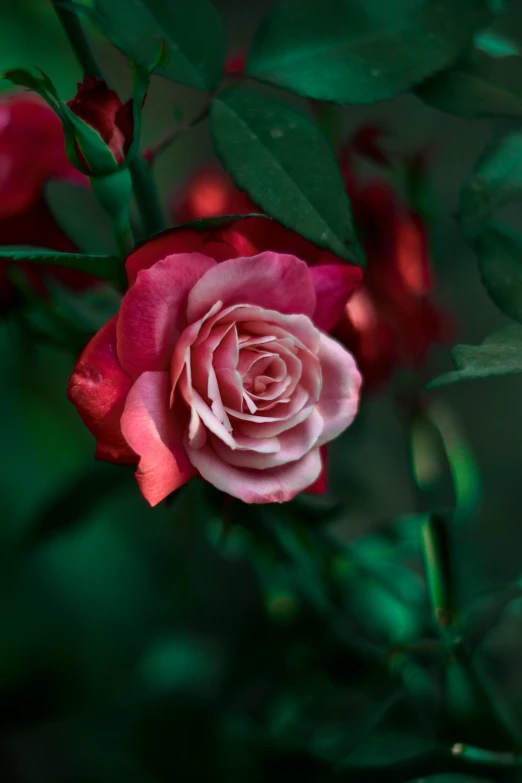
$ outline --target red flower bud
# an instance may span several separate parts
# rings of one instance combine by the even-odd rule
[[[72,111],[89,126],[96,131],[112,153],[118,166],[123,162],[132,142],[133,136],[133,120],[132,99],[123,104],[115,91],[111,90],[103,80],[92,77],[86,77],[78,86],[77,95],[67,104]],[[84,164],[88,166],[79,150],[77,150]]]

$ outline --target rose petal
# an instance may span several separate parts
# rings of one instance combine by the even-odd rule
[[[265,337],[278,338],[290,337],[297,346],[308,349],[315,353],[319,348],[319,332],[310,319],[303,315],[289,315],[259,308],[237,307],[228,311],[224,310],[218,317],[221,322],[225,323],[233,319],[241,330],[250,336],[253,340]]]
[[[218,457],[228,464],[241,468],[248,468],[263,470],[283,465],[300,459],[314,447],[323,430],[323,422],[319,412],[315,409],[305,421],[283,433],[277,439],[279,443],[279,450],[270,452],[260,452],[260,450],[238,451],[230,449],[216,438],[212,438],[212,445]],[[254,444],[257,440],[263,443],[263,439],[251,439]]]
[[[168,368],[174,347],[182,331],[186,327],[185,308],[188,294],[197,281],[216,264],[214,260],[198,253],[186,253],[168,256],[149,269],[141,270],[135,282],[123,297],[118,324],[118,354],[122,367],[134,378],[147,371],[160,371]]]
[[[69,382],[68,397],[78,410],[85,424],[98,441],[97,457],[118,463],[134,464],[137,460],[136,455],[126,442],[122,434],[120,423],[127,395],[132,385],[132,380],[120,367],[116,352],[116,333],[117,315],[106,323],[87,345],[77,362],[74,372]]]
[[[306,488],[305,492],[308,494],[322,494],[328,491],[328,474],[327,470],[328,452],[328,447],[324,444],[320,449],[322,464],[322,469],[320,475],[313,484]]]
[[[322,334],[319,356],[323,379],[321,393],[316,407],[324,420],[324,428],[322,436],[318,439],[318,445],[322,445],[336,437],[351,424],[357,412],[362,379],[352,355],[332,338]]]
[[[351,295],[362,280],[362,270],[358,267],[346,264],[313,266],[310,271],[317,299],[316,309],[313,318],[314,324],[322,331],[329,332],[343,316],[346,304]]]
[[[236,257],[240,254],[229,244],[216,238],[213,232],[200,232],[187,228],[175,228],[164,232],[155,238],[148,240],[134,251],[128,258],[126,262],[126,269],[129,285],[133,285],[140,270],[148,269],[159,261],[170,255],[196,252],[201,253],[213,259],[217,262]]]
[[[262,470],[241,469],[224,463],[208,445],[199,450],[191,449],[188,445],[187,452],[190,460],[202,477],[219,489],[237,497],[247,503],[287,502],[316,480],[321,470],[321,461],[319,449],[314,448],[301,459],[279,467]]]
[[[233,436],[216,416],[208,405],[197,391],[187,383],[185,383],[179,387],[188,406],[195,411],[208,430],[213,433],[232,448],[236,447]]]
[[[154,506],[196,474],[188,459],[182,443],[183,436],[188,422],[188,412],[184,410],[181,403],[174,409],[169,409],[168,389],[168,372],[145,372],[133,385],[128,395],[121,421],[122,432],[127,442],[140,458],[136,477],[141,491],[147,501]]]
[[[270,411],[270,416],[262,414],[260,415],[250,413],[240,410],[234,410],[227,407],[225,409],[232,419],[238,419],[248,423],[259,424],[287,422],[289,426],[284,426],[283,429],[287,429],[291,425],[293,416],[297,414],[300,410],[309,405],[310,400],[310,396],[307,390],[299,385],[294,392],[289,403],[285,404],[278,403],[282,408],[276,407]],[[256,433],[247,433],[256,438]]]
[[[171,381],[171,401],[175,399],[176,385],[184,366],[190,362],[190,348],[196,341],[202,328],[208,319],[212,319],[215,314],[221,310],[222,304],[219,300],[213,306],[205,316],[185,329],[176,344],[173,351],[170,371]]]
[[[201,318],[218,298],[223,302],[224,308],[240,304],[249,304],[271,309],[284,314],[302,314],[312,316],[315,310],[316,298],[307,264],[291,255],[280,255],[270,252],[266,252],[259,255],[246,258],[242,257],[222,262],[214,269],[206,273],[193,288],[189,296],[187,306],[187,319],[191,322]]]

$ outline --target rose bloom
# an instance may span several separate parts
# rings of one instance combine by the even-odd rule
[[[250,503],[284,502],[314,484],[322,475],[321,447],[350,425],[357,409],[361,379],[352,355],[324,332],[338,319],[349,293],[360,280],[360,270],[354,266],[326,263],[311,267],[303,260],[273,245],[272,222],[264,218],[247,218],[216,230],[201,233],[185,228],[171,230],[138,248],[126,262],[130,287],[118,313],[91,341],[78,360],[69,385],[69,396],[98,442],[97,457],[115,462],[137,463],[137,480],[144,497],[153,506],[197,474],[224,492]],[[301,238],[283,229],[298,245]],[[254,249],[251,236],[260,238]]]
[[[123,103],[115,91],[111,90],[102,79],[86,76],[77,86],[77,95],[66,104],[77,116],[98,133],[114,156],[115,162],[119,165],[123,162],[132,142],[134,126],[132,100]],[[89,167],[81,152],[77,150],[85,165]]]
[[[30,94],[7,94],[0,97],[0,245],[7,246],[23,245],[44,247],[65,252],[74,252],[76,248],[59,227],[52,216],[44,200],[43,191],[45,184],[52,179],[60,179],[85,185],[85,178],[71,165],[66,156],[63,130],[60,121],[53,111],[40,99]],[[80,288],[92,283],[92,278],[84,274],[58,267],[28,264],[18,264],[32,285],[41,295],[46,291],[42,280],[50,274],[64,284]],[[0,311],[5,311],[16,299],[16,289],[7,276],[8,261],[0,260]]]
[[[449,340],[452,336],[448,318],[431,301],[432,284],[426,227],[420,217],[404,204],[383,179],[361,185],[352,168],[344,159],[342,170],[351,200],[367,259],[363,282],[345,303],[346,307],[332,334],[354,354],[364,379],[366,391],[378,388],[400,366],[416,369],[422,364],[432,343]],[[215,164],[192,173],[171,201],[171,214],[178,223],[219,214],[242,214],[260,211],[244,191],[238,190],[229,174]],[[357,146],[380,163],[386,162],[376,145],[376,131],[368,127],[357,135]],[[304,258],[303,247],[309,244],[299,236],[296,247],[290,235],[286,235],[284,250]],[[306,254],[308,263],[324,263],[324,250]],[[282,235],[286,230],[274,223],[274,231]],[[339,264],[342,260],[331,256]]]

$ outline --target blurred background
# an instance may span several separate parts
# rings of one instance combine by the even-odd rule
[[[215,496],[195,481],[178,499],[151,510],[140,496],[130,469],[93,462],[94,441],[64,395],[76,354],[28,339],[14,310],[0,321],[0,418],[3,452],[0,486],[0,780],[10,783],[150,783],[168,781],[326,780],[347,770],[352,780],[418,780],[446,771],[444,765],[416,763],[440,741],[503,746],[468,695],[457,690],[455,713],[442,718],[437,660],[402,659],[392,677],[377,653],[422,637],[433,637],[420,560],[419,501],[408,456],[409,433],[400,400],[451,365],[449,347],[456,342],[477,343],[505,320],[481,285],[475,259],[453,219],[462,183],[487,143],[514,124],[506,120],[468,120],[442,114],[410,95],[389,103],[329,110],[340,139],[369,124],[386,128],[386,143],[398,156],[429,149],[425,178],[429,201],[429,234],[436,303],[453,324],[449,345],[435,345],[417,377],[402,371],[363,398],[359,420],[335,445],[330,456],[330,488],[326,498],[301,499],[248,524],[248,509],[235,507],[231,535],[224,535]],[[430,393],[469,512],[452,530],[460,604],[471,624],[477,614],[489,619],[480,638],[483,663],[498,698],[507,701],[515,722],[522,731],[522,604],[518,586],[521,578],[522,432],[521,379],[515,376],[455,385]],[[52,78],[64,98],[73,97],[81,74],[49,4],[40,0],[18,0],[0,7],[0,68],[39,66]],[[154,168],[166,210],[192,173],[215,161],[206,121],[174,142]],[[172,128],[177,109],[190,118],[202,109],[202,96],[195,91],[154,78],[145,113],[143,147],[157,142]],[[216,0],[228,27],[230,54],[243,52],[270,3]],[[130,93],[130,78],[125,60],[91,29],[90,38],[110,83],[123,96]],[[437,506],[451,506],[454,500],[443,456],[434,479]],[[512,2],[508,21],[510,37],[522,46],[522,7]],[[91,212],[101,231],[85,225],[92,246],[107,248],[103,217]],[[363,176],[376,176],[377,168],[363,165]],[[501,779],[486,770],[480,779]]]

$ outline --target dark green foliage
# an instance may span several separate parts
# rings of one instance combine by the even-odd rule
[[[240,88],[226,91],[213,100],[210,112],[211,131],[217,153],[240,187],[247,191],[253,200],[272,217],[319,245],[353,262],[362,264],[362,259],[353,224],[349,200],[332,151],[316,125],[303,114],[282,102],[250,89]]]
[[[475,31],[486,25],[491,15],[487,0],[460,0],[457,4],[451,0],[386,0],[285,0],[276,4],[259,31],[249,56],[248,73],[255,78],[293,91],[303,96],[340,103],[372,103],[393,98],[427,77],[451,64],[470,41]]]
[[[452,353],[456,370],[445,374],[430,382],[429,388],[433,388],[463,380],[471,380],[501,375],[512,375],[522,372],[522,327],[513,325],[502,328],[485,339],[482,344],[477,346],[463,345],[456,345]]]
[[[210,0],[193,0],[181,3],[164,0],[134,0],[130,3],[125,0],[95,0],[89,3],[78,3],[62,2],[60,6],[84,16],[106,35],[113,45],[145,68],[154,57],[157,50],[158,40],[163,40],[167,51],[167,60],[158,71],[162,75],[176,82],[203,90],[210,90],[216,87],[221,78],[225,53],[225,36],[220,16]]]

